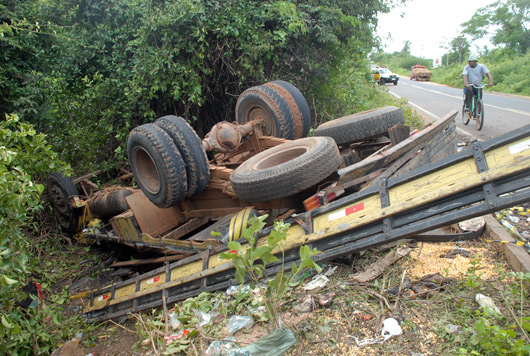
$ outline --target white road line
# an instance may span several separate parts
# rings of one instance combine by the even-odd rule
[[[423,90],[431,92],[437,94],[453,98],[460,100],[464,100],[462,96],[456,96],[444,93],[436,90],[428,89],[422,87],[417,85],[409,84],[402,82],[402,84],[411,86],[412,87]],[[529,116],[530,116],[530,113],[523,111],[518,110],[509,108],[500,107],[486,103],[483,104],[487,107],[488,107],[511,112],[522,115]]]
[[[499,109],[512,112],[518,114],[528,116],[530,116],[530,113],[514,109],[509,108],[505,108],[492,105],[486,103],[485,106],[488,107]]]
[[[409,104],[424,112],[430,116],[436,119],[436,120],[440,120],[440,118],[436,115],[409,101],[408,104]],[[457,131],[464,135],[470,136],[474,136],[474,135],[467,131],[458,127],[457,126]],[[398,98],[398,99],[402,98],[396,94],[389,91],[389,93]],[[483,141],[482,139],[478,138],[479,141]]]

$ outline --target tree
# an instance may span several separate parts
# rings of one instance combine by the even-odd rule
[[[450,45],[453,52],[454,53],[458,55],[458,63],[462,65],[462,58],[469,53],[469,43],[466,38],[462,35],[460,35],[452,40]]]
[[[404,45],[401,51],[401,53],[406,54],[410,54],[411,46],[411,41],[409,40],[405,40],[404,43]]]
[[[42,111],[44,102],[41,88],[37,79],[40,72],[47,69],[48,58],[45,51],[50,45],[50,37],[43,34],[43,27],[39,25],[38,12],[38,0],[19,1],[13,0],[4,0],[0,6],[0,119],[11,113],[17,113],[22,117],[35,119],[43,115]]]
[[[530,0],[500,0],[492,4],[479,9],[476,15],[468,21],[462,24],[465,34],[469,35],[474,39],[482,38],[492,33],[491,41],[496,45],[501,45],[511,49],[517,53],[525,54],[530,46]]]
[[[247,88],[270,80],[283,79],[295,84],[307,97],[314,112],[322,112],[325,119],[343,114],[344,109],[351,110],[352,104],[330,105],[336,97],[345,97],[337,91],[337,83],[344,83],[343,77],[356,78],[353,73],[366,71],[365,57],[375,43],[374,31],[378,13],[388,11],[392,4],[403,0],[306,0],[302,1],[208,0],[164,0],[150,1],[110,0],[103,2],[95,0],[29,0],[24,2],[9,0],[0,5],[0,26],[11,26],[25,19],[40,31],[13,31],[0,38],[1,53],[0,64],[0,101],[3,111],[17,113],[21,120],[31,122],[39,131],[47,134],[50,142],[60,149],[61,158],[74,164],[80,174],[99,168],[105,163],[122,162],[126,159],[123,148],[131,128],[168,114],[176,114],[188,120],[201,137],[212,125],[222,120],[233,121],[236,97]],[[362,89],[356,84],[344,86],[350,96],[362,95]],[[24,48],[15,47],[27,38],[33,40]],[[32,100],[33,105],[22,105],[28,98]],[[41,35],[44,24],[47,31],[46,35]]]

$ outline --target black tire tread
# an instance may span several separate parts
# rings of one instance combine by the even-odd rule
[[[191,126],[183,118],[172,115],[167,115],[156,120],[155,124],[163,129],[171,136],[185,163],[188,189],[186,196],[189,198],[205,190],[209,183],[210,173],[208,160],[205,152],[203,148],[199,137]]]
[[[172,206],[183,200],[187,192],[187,180],[185,166],[184,162],[171,137],[161,128],[151,123],[142,125],[133,129],[129,135],[127,147],[127,152],[132,170],[138,184],[144,193],[152,203],[161,208],[167,208]],[[133,150],[137,145],[141,145],[151,156],[155,162],[160,176],[161,184],[161,188],[159,193],[155,194],[150,193],[143,185],[138,168],[132,157]]]
[[[477,99],[476,106],[477,113],[479,112],[479,105],[480,107],[480,120],[478,119],[479,115],[477,114],[476,125],[478,131],[479,131],[483,128],[484,120],[484,106],[483,101]]]
[[[331,175],[340,166],[340,153],[333,139],[328,137],[308,137],[278,145],[250,158],[237,168],[231,175],[230,180],[235,193],[240,200],[247,202],[258,202],[274,200],[293,195],[313,186]],[[291,160],[269,168],[258,170],[252,168],[256,163],[268,155],[274,154],[289,147],[295,147],[303,144],[307,140],[315,142],[313,147],[303,154]]]
[[[69,233],[75,233],[79,224],[79,215],[77,210],[72,207],[68,199],[69,197],[79,195],[79,193],[73,181],[68,177],[56,171],[48,176],[46,184],[49,200],[55,212],[58,216],[58,221],[62,230]],[[58,206],[55,203],[50,194],[53,186],[57,186],[62,191],[64,196],[67,200],[65,202],[67,205],[67,212],[61,213]]]
[[[280,80],[276,80],[265,84],[267,86],[276,85],[280,87],[287,92],[290,97],[294,100],[295,106],[294,110],[292,109],[295,122],[295,134],[294,139],[302,138],[308,136],[310,130],[311,124],[311,116],[309,107],[305,98],[298,88],[292,84],[288,82]]]
[[[468,125],[468,124],[470,120],[468,115],[466,115],[465,110],[465,104],[463,104],[462,109],[462,121],[464,125]]]
[[[295,133],[295,122],[290,108],[288,103],[278,92],[275,88],[260,85],[245,90],[239,97],[236,103],[236,121],[240,124],[246,124],[250,119],[246,114],[249,107],[255,106],[259,106],[267,112],[269,117],[267,119],[274,122],[275,127],[273,136],[289,139],[294,139]]]
[[[338,145],[342,145],[374,138],[388,134],[388,129],[397,124],[404,124],[404,116],[400,107],[388,106],[381,108],[365,111],[329,121],[318,126],[314,131],[314,136],[325,136],[332,137]]]

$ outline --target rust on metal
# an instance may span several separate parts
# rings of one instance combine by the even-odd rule
[[[285,89],[281,86],[275,83],[267,83],[263,85],[270,87],[274,89],[285,99],[289,106],[294,120],[294,128],[295,130],[294,139],[303,138],[303,121],[302,114],[299,108],[291,94]]]
[[[156,237],[176,227],[185,221],[186,219],[180,208],[176,206],[164,209],[158,207],[151,202],[149,200],[139,189],[134,194],[130,195],[126,199],[142,232],[149,235],[149,236]]]
[[[456,117],[458,111],[453,110],[435,123],[435,124],[423,130],[419,133],[410,137],[398,144],[386,150],[369,158],[365,159],[358,163],[342,169],[339,169],[338,173],[340,177],[339,180],[339,185],[349,180],[358,178],[382,167],[387,166],[391,162],[397,159],[412,148],[417,148],[421,145],[426,143],[436,135],[445,129],[448,124]]]

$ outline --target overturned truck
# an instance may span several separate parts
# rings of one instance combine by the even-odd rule
[[[310,123],[309,109],[301,93],[289,83],[278,81],[247,89],[236,103],[236,123],[217,123],[202,141],[182,118],[169,116],[132,130],[128,142],[129,163],[139,188],[109,188],[97,191],[90,183],[72,180],[59,174],[51,174],[48,183],[48,191],[58,219],[63,227],[95,241],[108,241],[135,246],[160,249],[174,254],[176,261],[149,272],[98,290],[84,291],[71,298],[86,298],[85,313],[90,321],[98,321],[162,305],[162,299],[169,303],[235,284],[235,273],[232,262],[217,258],[229,241],[239,239],[250,217],[257,214],[269,214],[269,220],[282,219],[290,224],[285,245],[285,262],[297,261],[299,245],[308,245],[321,251],[316,260],[323,261],[403,238],[430,238],[421,233],[530,200],[530,168],[530,126],[486,143],[473,142],[470,148],[460,152],[456,150],[455,111],[420,132],[410,134],[399,108],[387,107],[343,117],[317,126],[312,137],[307,137]],[[264,274],[272,274],[282,267],[280,262],[270,267]],[[95,227],[87,227],[94,216],[103,222]],[[263,231],[257,245],[265,243],[269,227]]]

